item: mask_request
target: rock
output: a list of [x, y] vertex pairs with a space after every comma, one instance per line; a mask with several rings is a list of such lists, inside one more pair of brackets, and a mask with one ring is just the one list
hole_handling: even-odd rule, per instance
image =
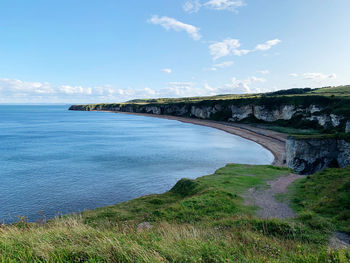
[[230, 121], [240, 121], [252, 115], [253, 113], [253, 106], [251, 105], [247, 105], [239, 107], [232, 105], [231, 107], [232, 115], [232, 119], [231, 117]]
[[137, 231], [140, 232], [141, 232], [145, 230], [152, 228], [152, 224], [148, 222], [143, 222], [137, 225]]
[[336, 139], [297, 139], [293, 137], [288, 137], [286, 144], [286, 152], [287, 166], [299, 174], [311, 174], [329, 167], [339, 167], [341, 168], [350, 165], [350, 143], [344, 140]]
[[336, 127], [340, 125], [341, 121], [343, 118], [342, 116], [338, 116], [334, 114], [330, 114], [331, 124], [333, 127]]
[[146, 112], [148, 113], [160, 115], [161, 113], [161, 108], [156, 106], [150, 106], [146, 107]]
[[350, 132], [350, 121], [347, 121], [346, 124], [345, 132], [348, 133]]
[[254, 116], [258, 119], [261, 120], [269, 122], [273, 122], [279, 120], [289, 120], [293, 117], [296, 112], [296, 107], [293, 105], [285, 105], [280, 107], [271, 109], [264, 106], [254, 106], [253, 111]]
[[[202, 119], [212, 119], [222, 121], [232, 121], [234, 122], [241, 121], [252, 116], [259, 120], [271, 123], [280, 120], [291, 120], [298, 117], [305, 121], [316, 122], [321, 126], [325, 128], [333, 127], [337, 127], [341, 124], [344, 117], [339, 115], [322, 113], [323, 107], [316, 105], [312, 105], [306, 106], [302, 105], [282, 104], [273, 105], [273, 103], [264, 105], [254, 105], [249, 101], [245, 104], [235, 104], [235, 101], [228, 102], [224, 101], [214, 101], [216, 102], [188, 103], [150, 104], [145, 105], [137, 104], [108, 104], [86, 105], [72, 105], [69, 110], [81, 110], [83, 111], [98, 110], [145, 113], [160, 115], [170, 115], [188, 117], [194, 117]], [[350, 122], [348, 125], [348, 132], [350, 132]]]
[[313, 113], [318, 112], [322, 110], [322, 108], [316, 105], [310, 105], [309, 109], [307, 111], [311, 113], [311, 114], [315, 114]]

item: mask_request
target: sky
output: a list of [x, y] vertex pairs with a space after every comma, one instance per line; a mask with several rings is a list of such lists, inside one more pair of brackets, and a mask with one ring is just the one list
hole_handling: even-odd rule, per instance
[[108, 0], [0, 0], [0, 103], [78, 103], [121, 102], [137, 98], [200, 96], [231, 93], [235, 94], [265, 92], [291, 88], [318, 87], [350, 84], [350, 0], [154, 0], [130, 0], [126, 1]]

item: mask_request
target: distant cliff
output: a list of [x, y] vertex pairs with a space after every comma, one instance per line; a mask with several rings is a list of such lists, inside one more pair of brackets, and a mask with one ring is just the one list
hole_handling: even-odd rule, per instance
[[312, 128], [322, 130], [331, 130], [341, 132], [346, 130], [350, 130], [350, 115], [348, 110], [344, 108], [344, 104], [349, 102], [341, 99], [321, 96], [297, 96], [293, 97], [283, 96], [278, 97], [271, 97], [249, 98], [229, 100], [207, 100], [196, 102], [158, 103], [138, 104], [139, 103], [106, 104], [72, 105], [69, 110], [80, 110], [84, 111], [99, 110], [128, 112], [145, 113], [160, 115], [170, 115], [231, 122], [272, 123], [284, 126], [298, 128]]
[[335, 136], [327, 138], [299, 138], [290, 136], [287, 140], [286, 145], [286, 158], [288, 167], [292, 169], [299, 174], [311, 174], [329, 167], [334, 168], [342, 168], [350, 165], [350, 143], [348, 139]]

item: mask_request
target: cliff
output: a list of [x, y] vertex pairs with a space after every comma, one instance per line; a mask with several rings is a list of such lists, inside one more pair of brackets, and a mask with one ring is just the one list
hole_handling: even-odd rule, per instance
[[329, 167], [334, 168], [342, 168], [350, 165], [350, 143], [347, 139], [336, 136], [328, 138], [299, 138], [291, 136], [287, 138], [286, 147], [286, 159], [288, 167], [292, 169], [299, 174], [311, 174]]
[[348, 109], [344, 108], [344, 104], [349, 102], [338, 98], [325, 97], [319, 96], [302, 96], [294, 97], [280, 96], [278, 97], [245, 98], [229, 100], [207, 100], [196, 102], [156, 103], [142, 104], [136, 103], [106, 104], [72, 105], [69, 110], [79, 110], [88, 111], [93, 110], [118, 111], [123, 112], [146, 113], [160, 115], [169, 115], [221, 121], [234, 122], [267, 123], [296, 128], [312, 128], [320, 130], [335, 130], [341, 132], [349, 129], [347, 122], [350, 118]]

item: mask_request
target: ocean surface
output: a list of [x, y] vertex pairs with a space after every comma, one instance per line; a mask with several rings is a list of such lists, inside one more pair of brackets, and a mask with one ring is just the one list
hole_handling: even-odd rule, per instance
[[71, 213], [113, 204], [151, 193], [161, 193], [167, 191], [181, 178], [194, 178], [212, 173], [217, 169], [229, 163], [268, 164], [273, 161], [273, 155], [261, 146], [255, 143], [212, 128], [183, 123], [176, 121], [147, 117], [98, 112], [87, 112], [67, 111], [69, 105], [51, 106], [14, 106], [0, 105], [0, 221], [7, 223], [17, 221], [19, 216], [25, 216], [30, 221], [50, 218], [60, 214]]

